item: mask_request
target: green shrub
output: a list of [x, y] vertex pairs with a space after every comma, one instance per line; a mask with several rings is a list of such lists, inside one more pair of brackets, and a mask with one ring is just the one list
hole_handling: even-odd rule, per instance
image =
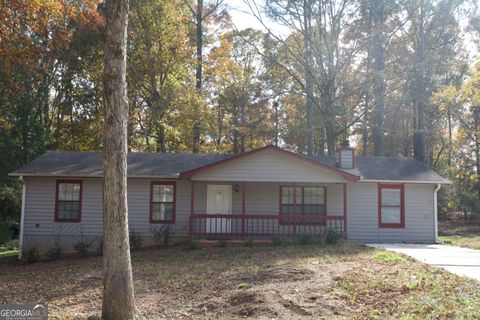
[[224, 239], [220, 239], [218, 242], [219, 246], [222, 247], [227, 247], [228, 245], [228, 240]]
[[129, 233], [130, 249], [133, 250], [138, 250], [142, 247], [143, 241], [143, 239], [140, 233], [135, 232], [134, 228], [133, 230], [132, 228]]
[[271, 244], [274, 246], [280, 246], [284, 244], [285, 243], [285, 239], [281, 237], [274, 237], [272, 238], [271, 239]]
[[254, 241], [252, 240], [248, 240], [244, 242], [244, 245], [247, 247], [253, 247], [254, 245]]
[[61, 258], [63, 256], [63, 252], [62, 248], [59, 244], [58, 240], [55, 240], [54, 243], [53, 247], [50, 248], [46, 253], [46, 255], [49, 259], [54, 260]]
[[25, 248], [24, 252], [22, 254], [22, 260], [26, 262], [33, 262], [38, 261], [40, 257], [37, 246], [35, 245], [26, 245]]
[[10, 251], [19, 249], [19, 239], [15, 239], [8, 241], [5, 245], [6, 249]]
[[325, 240], [326, 244], [336, 244], [344, 240], [344, 235], [343, 231], [336, 229], [327, 229], [326, 234]]
[[196, 250], [200, 248], [200, 245], [198, 239], [193, 237], [189, 237], [184, 243], [184, 249], [187, 250]]
[[95, 238], [93, 238], [89, 240], [84, 237], [82, 233], [79, 241], [78, 241], [72, 245], [73, 249], [78, 253], [83, 256], [87, 255], [88, 253], [89, 248], [92, 246], [95, 241]]
[[11, 240], [12, 236], [12, 231], [8, 222], [2, 219], [1, 221], [0, 219], [0, 245], [2, 245], [6, 243]]
[[301, 245], [310, 245], [314, 244], [318, 242], [317, 238], [312, 234], [302, 234], [298, 239], [298, 243]]
[[171, 242], [174, 234], [175, 232], [174, 228], [170, 225], [163, 225], [160, 227], [151, 228], [151, 230], [153, 237], [154, 241], [155, 241], [163, 246], [167, 247]]

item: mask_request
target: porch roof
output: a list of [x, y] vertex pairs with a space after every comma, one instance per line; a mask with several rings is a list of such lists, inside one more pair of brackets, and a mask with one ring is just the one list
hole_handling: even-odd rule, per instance
[[[356, 169], [340, 169], [335, 166], [335, 156], [303, 156], [278, 148], [269, 146], [264, 148], [275, 148], [296, 157], [300, 161], [308, 161], [332, 172], [336, 172], [349, 180], [372, 181], [400, 181], [450, 184], [450, 181], [442, 177], [419, 162], [410, 158], [388, 157], [356, 157]], [[128, 153], [128, 176], [134, 178], [174, 178], [187, 177], [193, 172], [239, 158], [246, 155], [224, 154], [159, 153]], [[10, 176], [23, 176], [102, 177], [102, 152], [78, 152], [48, 151], [25, 166], [11, 173]], [[255, 152], [261, 148], [250, 151], [247, 155]]]

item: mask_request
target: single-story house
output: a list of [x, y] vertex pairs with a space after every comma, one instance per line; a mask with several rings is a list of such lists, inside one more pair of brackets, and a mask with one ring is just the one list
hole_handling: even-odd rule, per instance
[[[268, 238], [299, 235], [307, 233], [322, 236], [330, 228], [341, 230], [347, 240], [363, 242], [404, 242], [435, 243], [437, 238], [437, 192], [442, 185], [451, 183], [412, 158], [355, 156], [353, 149], [344, 144], [334, 156], [306, 156], [294, 153], [275, 146], [266, 146], [239, 155], [170, 153], [128, 153], [128, 213], [130, 229], [148, 241], [157, 227], [171, 225], [176, 237], [235, 238]], [[46, 248], [54, 243], [70, 244], [80, 237], [102, 237], [102, 154], [98, 152], [70, 152], [50, 151], [9, 175], [20, 177], [24, 181], [21, 217], [21, 243], [23, 248], [32, 245]]]

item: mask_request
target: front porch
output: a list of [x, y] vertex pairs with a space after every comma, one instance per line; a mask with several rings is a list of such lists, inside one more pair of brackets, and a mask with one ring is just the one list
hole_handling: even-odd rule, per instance
[[214, 239], [230, 239], [288, 237], [293, 237], [307, 234], [322, 238], [330, 228], [343, 232], [346, 239], [347, 231], [347, 183], [275, 182], [239, 182], [191, 181], [191, 197], [189, 225], [189, 232], [191, 236]]

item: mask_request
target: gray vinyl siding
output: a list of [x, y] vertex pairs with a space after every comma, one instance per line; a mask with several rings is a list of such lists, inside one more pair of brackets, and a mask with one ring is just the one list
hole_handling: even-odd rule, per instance
[[[56, 184], [57, 178], [29, 177], [25, 178], [26, 186], [25, 218], [24, 233], [26, 238], [35, 236], [56, 237], [101, 236], [103, 228], [102, 190], [101, 179], [97, 178], [82, 178], [83, 183], [82, 192], [82, 214], [81, 223], [54, 222]], [[206, 213], [207, 184], [227, 184], [232, 185], [232, 214], [238, 214], [242, 213], [243, 186], [245, 186], [246, 214], [262, 214], [279, 215], [280, 186], [292, 186], [292, 182], [267, 182], [263, 183], [253, 182], [217, 182], [194, 182], [195, 186], [194, 209], [196, 213]], [[151, 236], [151, 230], [160, 224], [150, 224], [149, 220], [150, 200], [150, 182], [160, 180], [142, 179], [128, 179], [128, 191], [129, 225], [132, 230], [144, 236]], [[187, 236], [189, 232], [191, 185], [190, 181], [176, 180], [176, 222], [174, 226], [176, 236]], [[331, 184], [297, 183], [298, 186], [327, 186], [327, 215], [343, 215], [343, 191], [342, 184]], [[235, 192], [235, 185], [239, 185], [239, 191]]]
[[[378, 229], [378, 210], [377, 206], [378, 192], [377, 183], [366, 183], [356, 182], [347, 184], [348, 206], [347, 205], [348, 219], [347, 228], [349, 240], [365, 242], [434, 242], [433, 184], [405, 184], [405, 229]], [[66, 223], [54, 222], [56, 178], [25, 177], [26, 189], [24, 226], [24, 242], [37, 242], [41, 239], [66, 239], [78, 238], [80, 235], [101, 238], [103, 226], [102, 203], [102, 187], [100, 178], [82, 178], [83, 183], [82, 216], [81, 223]], [[206, 213], [207, 184], [232, 184], [232, 214], [242, 213], [242, 186], [246, 186], [245, 203], [245, 214], [279, 215], [280, 186], [293, 186], [292, 182], [243, 182], [195, 181], [194, 213]], [[149, 223], [150, 189], [151, 179], [138, 179], [130, 178], [128, 184], [129, 224], [131, 229], [145, 237], [151, 237], [151, 230], [159, 225]], [[189, 235], [191, 181], [176, 180], [176, 211], [175, 236], [182, 237]], [[343, 183], [325, 183], [297, 182], [297, 186], [327, 186], [327, 215], [343, 215]], [[235, 192], [235, 185], [239, 185], [239, 191]]]
[[406, 213], [405, 230], [405, 237], [407, 242], [435, 242], [434, 204], [433, 201], [433, 197], [435, 185], [431, 184], [408, 184], [405, 188], [405, 209]]
[[[103, 228], [102, 189], [101, 180], [97, 178], [82, 178], [83, 183], [82, 190], [82, 214], [80, 223], [54, 222], [55, 206], [56, 178], [38, 178], [30, 177], [25, 179], [26, 185], [25, 214], [24, 231], [25, 236], [78, 236], [82, 234], [86, 236], [101, 236]], [[159, 225], [149, 223], [150, 183], [158, 180], [134, 179], [128, 179], [128, 194], [129, 222], [130, 228], [143, 235], [151, 235], [151, 228]], [[181, 236], [187, 236], [190, 210], [190, 181], [176, 181], [176, 215], [175, 234]]]
[[82, 233], [85, 235], [94, 235], [101, 234], [102, 226], [102, 195], [100, 179], [82, 179], [83, 183], [82, 196], [82, 223], [54, 222], [55, 206], [56, 184], [57, 179], [53, 178], [32, 178], [25, 178], [26, 184], [25, 215], [24, 228], [25, 235], [57, 236], [70, 235], [78, 235]]
[[378, 228], [378, 187], [377, 183], [350, 183], [348, 186], [348, 214], [347, 225], [348, 239], [355, 241], [366, 242], [413, 242], [434, 243], [435, 239], [434, 211], [433, 196], [434, 184], [405, 184], [405, 228]]
[[327, 183], [334, 182], [345, 182], [342, 176], [337, 173], [314, 164], [304, 161], [300, 161], [292, 156], [273, 151], [265, 151], [260, 153], [241, 158], [219, 165], [208, 170], [197, 174], [192, 177], [192, 180], [203, 181], [237, 181], [260, 182], [268, 181], [275, 182], [323, 182]]

